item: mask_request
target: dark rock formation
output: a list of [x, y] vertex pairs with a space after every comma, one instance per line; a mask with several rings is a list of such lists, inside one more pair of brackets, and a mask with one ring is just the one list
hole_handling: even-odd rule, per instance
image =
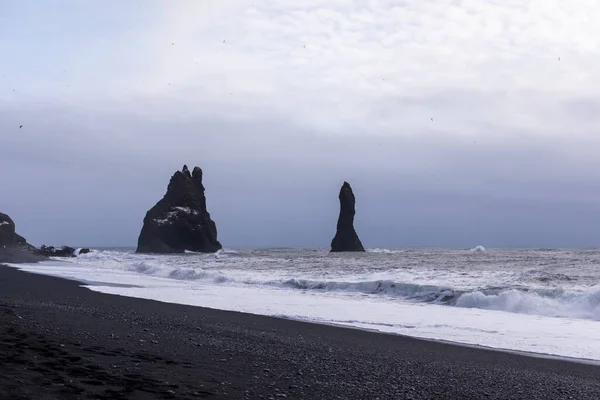
[[17, 263], [31, 263], [45, 260], [49, 257], [76, 257], [75, 249], [69, 246], [65, 246], [58, 248], [43, 245], [40, 249], [36, 249], [33, 245], [29, 244], [26, 240], [15, 232], [15, 224], [8, 215], [0, 213], [0, 262]]
[[202, 170], [196, 166], [191, 174], [185, 164], [182, 171], [177, 171], [171, 178], [165, 195], [158, 203], [147, 212], [143, 222], [143, 226], [138, 241], [137, 253], [182, 253], [187, 250], [196, 252], [213, 253], [223, 248], [217, 239], [216, 224], [212, 221], [206, 207], [205, 189], [202, 183]]
[[56, 248], [51, 246], [42, 245], [40, 249], [35, 252], [38, 254], [47, 257], [74, 257], [76, 256], [74, 248], [68, 246], [64, 246], [60, 248]]
[[344, 182], [340, 191], [339, 197], [340, 205], [340, 212], [338, 221], [336, 234], [331, 243], [331, 252], [339, 252], [352, 251], [365, 252], [364, 248], [354, 228], [355, 204], [355, 198], [352, 189], [348, 183]]
[[86, 254], [90, 253], [90, 249], [88, 248], [81, 248], [78, 253], [78, 255], [85, 254]]
[[34, 254], [35, 247], [29, 244], [26, 240], [15, 232], [15, 225], [13, 221], [8, 215], [0, 213], [0, 262], [16, 263], [35, 262], [45, 259], [44, 257]]
[[0, 249], [13, 248], [30, 251], [36, 248], [35, 247], [27, 243], [26, 240], [15, 232], [15, 225], [12, 219], [8, 215], [0, 213]]

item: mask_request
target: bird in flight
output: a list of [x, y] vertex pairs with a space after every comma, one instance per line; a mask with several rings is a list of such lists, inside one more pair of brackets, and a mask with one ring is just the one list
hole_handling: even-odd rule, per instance
[[24, 126], [22, 125], [20, 125], [19, 128], [20, 129]]

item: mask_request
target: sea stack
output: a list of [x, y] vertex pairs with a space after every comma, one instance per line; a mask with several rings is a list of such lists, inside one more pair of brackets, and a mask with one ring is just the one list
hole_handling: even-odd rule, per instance
[[203, 172], [199, 167], [194, 167], [192, 174], [184, 164], [182, 171], [176, 171], [171, 178], [166, 193], [162, 199], [146, 213], [138, 240], [137, 253], [182, 253], [186, 251], [209, 253], [213, 253], [223, 248], [217, 239], [217, 230], [215, 222], [211, 218], [206, 206], [205, 189], [202, 182]]
[[348, 182], [344, 182], [339, 193], [340, 211], [337, 227], [337, 232], [331, 243], [331, 252], [345, 252], [349, 251], [360, 252], [364, 252], [365, 250], [354, 228], [355, 204], [355, 197], [351, 187]]

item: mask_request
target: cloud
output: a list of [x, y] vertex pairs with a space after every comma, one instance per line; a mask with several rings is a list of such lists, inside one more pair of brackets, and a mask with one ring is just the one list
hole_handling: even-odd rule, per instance
[[[362, 7], [353, 2], [311, 2], [296, 6], [267, 1], [231, 3], [216, 10], [204, 4], [184, 2], [167, 17], [160, 36], [173, 41], [175, 46], [161, 46], [153, 37], [156, 63], [152, 63], [155, 84], [144, 87], [150, 92], [176, 95], [178, 88], [195, 87], [197, 95], [226, 100], [228, 94], [235, 93], [230, 102], [247, 102], [251, 97], [255, 103], [302, 112], [309, 111], [314, 119], [331, 116], [354, 123], [360, 118], [368, 118], [372, 103], [406, 95], [430, 96], [441, 92], [462, 90], [494, 95], [500, 91], [516, 97], [520, 93], [542, 96], [551, 93], [556, 98], [593, 93], [593, 81], [598, 28], [590, 17], [599, 14], [600, 7], [592, 3], [572, 5], [564, 2], [529, 2], [527, 7], [520, 1], [484, 2], [466, 1], [406, 2], [373, 1]], [[285, 95], [286, 102], [279, 101]]]
[[[36, 60], [37, 70], [27, 70], [27, 80], [34, 76], [36, 96], [75, 101], [87, 96], [84, 104], [130, 101], [127, 107], [134, 108], [139, 98], [153, 97], [165, 100], [186, 100], [190, 105], [209, 101], [219, 105], [221, 111], [245, 109], [251, 115], [267, 108], [271, 114], [285, 116], [331, 134], [346, 130], [350, 126], [376, 126], [384, 132], [408, 119], [414, 110], [424, 123], [428, 116], [452, 112], [455, 119], [492, 121], [499, 126], [509, 113], [517, 124], [542, 124], [560, 102], [596, 95], [595, 72], [599, 65], [595, 56], [600, 35], [594, 16], [600, 16], [600, 7], [592, 2], [533, 1], [525, 3], [515, 0], [502, 2], [469, 0], [455, 1], [371, 1], [364, 3], [345, 1], [311, 1], [299, 3], [268, 1], [184, 1], [170, 3], [150, 2], [120, 10], [112, 7], [86, 8], [77, 7], [61, 22], [58, 16], [38, 25], [41, 33], [62, 39], [69, 30], [69, 23], [93, 20], [86, 36], [66, 39], [69, 46], [54, 42], [42, 49], [42, 40], [27, 42], [53, 57]], [[455, 97], [441, 105], [422, 104], [417, 111], [414, 103], [410, 113], [401, 108], [389, 110], [400, 98], [446, 98], [459, 92], [475, 94], [471, 98], [494, 102], [492, 110], [472, 105], [470, 114], [447, 107], [463, 98]], [[115, 24], [114, 30], [98, 31], [102, 22]], [[64, 67], [68, 66], [67, 78], [56, 76]], [[24, 56], [14, 45], [5, 50]], [[132, 28], [125, 26], [133, 15]]]
[[[0, 63], [0, 168], [3, 172], [5, 192], [16, 194], [2, 199], [1, 207], [22, 223], [26, 234], [41, 242], [49, 237], [86, 244], [134, 244], [144, 212], [161, 196], [171, 173], [183, 163], [200, 165], [205, 169], [210, 207], [226, 244], [326, 245], [335, 222], [337, 187], [345, 178], [353, 184], [363, 211], [357, 218], [363, 228], [363, 240], [378, 245], [466, 243], [483, 236], [502, 244], [518, 243], [526, 238], [570, 239], [586, 217], [573, 211], [576, 206], [593, 215], [600, 200], [596, 131], [599, 100], [597, 84], [600, 6], [594, 2], [437, 0], [364, 2], [310, 0], [295, 3], [270, 0], [111, 2], [84, 6], [65, 0], [60, 12], [49, 2], [3, 5], [0, 14], [0, 51], [7, 56]], [[574, 220], [561, 220], [565, 233], [539, 234], [553, 226], [539, 221], [574, 212]], [[504, 221], [512, 221], [523, 235], [515, 235]], [[97, 227], [82, 237], [82, 227]], [[49, 223], [39, 228], [40, 217]], [[256, 232], [256, 225], [271, 227]]]

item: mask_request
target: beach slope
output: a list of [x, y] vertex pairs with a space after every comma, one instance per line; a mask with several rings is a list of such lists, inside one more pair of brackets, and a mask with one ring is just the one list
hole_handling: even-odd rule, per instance
[[600, 367], [566, 361], [537, 358], [396, 336], [239, 313], [214, 310], [103, 294], [91, 291], [72, 281], [26, 273], [10, 267], [0, 266], [0, 392], [8, 399], [168, 399], [220, 398], [395, 399], [596, 399], [600, 398]]

